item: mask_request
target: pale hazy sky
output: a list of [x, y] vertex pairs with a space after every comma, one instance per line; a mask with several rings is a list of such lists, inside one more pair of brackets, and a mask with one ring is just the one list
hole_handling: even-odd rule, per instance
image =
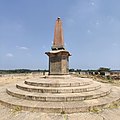
[[71, 52], [72, 56], [70, 58], [70, 68], [81, 69], [97, 69], [100, 67], [108, 67], [112, 69], [120, 69], [120, 0], [18, 0], [1, 0], [0, 3], [0, 69], [16, 69], [20, 68], [37, 69], [48, 69], [48, 57], [44, 53], [47, 51], [51, 50], [51, 47], [53, 39], [55, 22], [57, 17], [60, 16], [62, 20], [63, 24], [65, 45], [66, 49]]

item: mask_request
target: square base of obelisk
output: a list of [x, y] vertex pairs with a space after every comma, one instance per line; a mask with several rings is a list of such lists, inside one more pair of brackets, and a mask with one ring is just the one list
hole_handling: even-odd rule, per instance
[[49, 57], [49, 75], [65, 75], [69, 74], [69, 57], [70, 55], [68, 51], [62, 50], [57, 50], [55, 51], [51, 51], [46, 53]]

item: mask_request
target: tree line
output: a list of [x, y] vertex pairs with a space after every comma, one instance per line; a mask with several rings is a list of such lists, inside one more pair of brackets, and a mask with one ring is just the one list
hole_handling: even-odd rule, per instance
[[0, 74], [16, 74], [23, 73], [27, 73], [40, 72], [47, 72], [49, 70], [39, 70], [41, 69], [36, 70], [24, 69], [16, 69], [14, 70], [0, 70]]
[[[9, 74], [22, 73], [27, 73], [40, 72], [48, 72], [48, 70], [39, 70], [41, 69], [36, 70], [24, 69], [16, 69], [14, 70], [0, 70], [0, 74]], [[111, 71], [110, 68], [100, 67], [99, 69], [95, 70], [89, 70], [88, 68], [88, 70], [74, 69], [69, 69], [69, 72], [110, 72]]]

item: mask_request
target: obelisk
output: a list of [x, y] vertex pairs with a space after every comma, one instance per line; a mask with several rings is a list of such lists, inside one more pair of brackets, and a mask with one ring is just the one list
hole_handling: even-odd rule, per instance
[[52, 50], [57, 50], [64, 49], [64, 42], [63, 35], [62, 22], [59, 16], [56, 21], [54, 32], [54, 39], [53, 43]]
[[64, 45], [63, 31], [62, 26], [62, 22], [60, 18], [59, 16], [56, 21], [54, 32], [54, 39], [52, 47], [52, 51], [44, 53], [47, 54], [49, 57], [49, 75], [64, 75], [69, 74], [69, 56], [71, 56], [69, 52], [65, 50]]

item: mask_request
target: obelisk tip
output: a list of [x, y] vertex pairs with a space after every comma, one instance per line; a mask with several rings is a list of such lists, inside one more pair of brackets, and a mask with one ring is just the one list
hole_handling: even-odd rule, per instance
[[61, 17], [56, 18], [59, 20], [60, 18]]

